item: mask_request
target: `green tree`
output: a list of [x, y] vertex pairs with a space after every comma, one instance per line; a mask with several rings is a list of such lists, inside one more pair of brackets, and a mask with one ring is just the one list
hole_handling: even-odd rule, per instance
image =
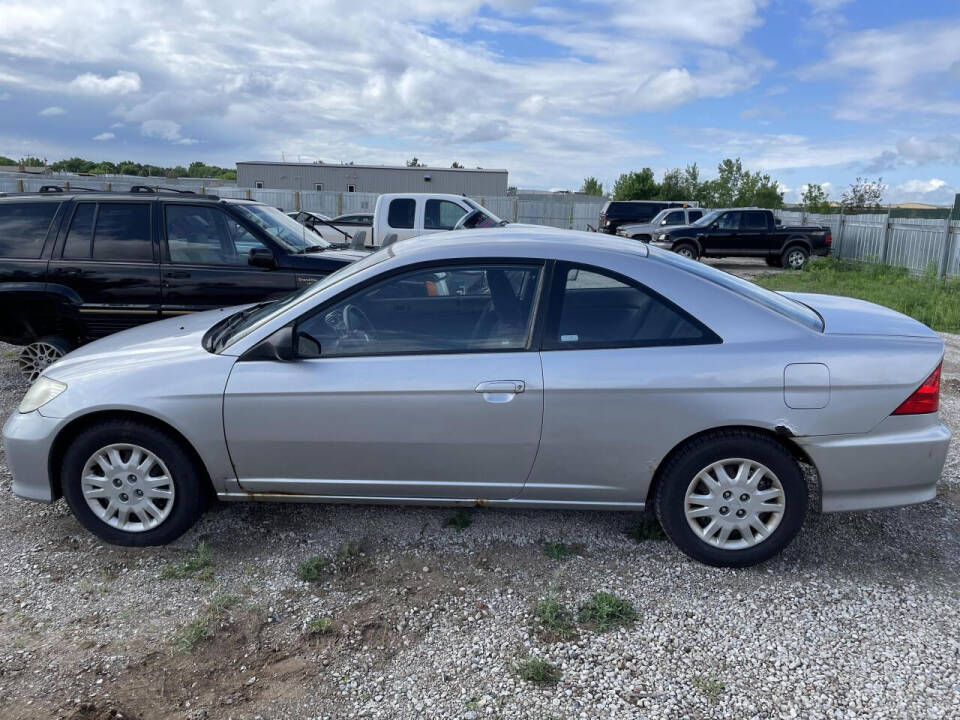
[[114, 163], [107, 161], [103, 161], [96, 164], [91, 171], [96, 174], [117, 174], [117, 167]]
[[25, 167], [46, 167], [46, 161], [34, 156], [28, 156], [24, 158], [21, 158], [17, 164], [21, 165]]
[[420, 162], [418, 158], [415, 156], [406, 162], [406, 167], [425, 167], [425, 164]]
[[84, 159], [79, 157], [73, 157], [68, 159], [55, 162], [50, 166], [53, 171], [60, 172], [69, 172], [73, 173], [90, 172], [96, 167], [96, 163]]
[[801, 205], [805, 211], [815, 213], [828, 213], [830, 208], [828, 195], [821, 184], [807, 184], [801, 199]]
[[0, 156], [0, 166], [11, 166], [18, 165], [17, 161], [16, 161], [11, 158], [1, 155]]
[[886, 187], [882, 182], [882, 177], [873, 182], [865, 178], [858, 177], [855, 182], [851, 184], [849, 189], [842, 194], [841, 202], [845, 209], [874, 209], [881, 206], [884, 192]]
[[674, 168], [665, 172], [662, 180], [659, 186], [658, 198], [662, 200], [675, 200], [692, 199], [685, 194], [686, 190], [684, 183], [683, 171], [678, 168]]
[[603, 184], [594, 177], [590, 176], [585, 178], [579, 192], [587, 195], [596, 196], [603, 196]]
[[641, 170], [621, 174], [615, 183], [613, 189], [613, 200], [636, 200], [655, 199], [658, 195], [659, 188], [651, 168], [647, 167]]
[[733, 159], [727, 158], [718, 164], [717, 177], [701, 184], [693, 199], [699, 200], [704, 206], [715, 208], [753, 206], [777, 209], [783, 206], [783, 194], [777, 182], [771, 178], [769, 174], [758, 172], [751, 172], [743, 168], [740, 158]]
[[454, 169], [462, 169], [464, 166], [458, 162], [457, 161], [453, 161], [452, 165], [451, 163], [451, 168]]

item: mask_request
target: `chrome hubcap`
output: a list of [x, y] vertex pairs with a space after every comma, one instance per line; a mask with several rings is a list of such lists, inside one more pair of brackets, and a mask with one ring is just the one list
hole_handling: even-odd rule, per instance
[[803, 253], [799, 251], [794, 251], [788, 254], [788, 263], [792, 268], [799, 269], [804, 263], [805, 258]]
[[35, 342], [24, 347], [19, 354], [19, 367], [22, 377], [30, 382], [35, 381], [48, 366], [63, 356], [63, 352], [54, 346], [44, 342]]
[[702, 541], [721, 549], [734, 550], [752, 547], [767, 539], [781, 522], [784, 512], [785, 494], [781, 482], [769, 468], [755, 461], [739, 458], [731, 458], [712, 463], [696, 474], [686, 490], [684, 509], [688, 525]]
[[82, 493], [89, 507], [100, 520], [114, 528], [128, 532], [141, 532], [158, 527], [170, 514], [174, 504], [175, 486], [167, 468], [161, 459], [149, 450], [133, 444], [118, 443], [101, 448], [88, 459], [83, 468], [81, 482]]
[[693, 253], [690, 249], [686, 247], [681, 248], [676, 251], [680, 256], [691, 259], [693, 258]]

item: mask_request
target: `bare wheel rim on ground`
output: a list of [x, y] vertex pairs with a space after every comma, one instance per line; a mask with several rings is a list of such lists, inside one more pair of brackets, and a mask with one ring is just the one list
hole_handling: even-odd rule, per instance
[[696, 474], [689, 484], [685, 495], [684, 512], [689, 526], [700, 540], [712, 546], [727, 550], [739, 550], [755, 546], [767, 540], [780, 523], [785, 512], [785, 493], [781, 482], [771, 470], [759, 462], [742, 458], [730, 458], [711, 463]]
[[165, 463], [153, 452], [134, 444], [116, 443], [97, 450], [85, 463], [81, 477], [81, 488], [83, 496], [91, 510], [101, 521], [112, 527], [127, 532], [143, 532], [157, 527], [169, 517], [175, 502], [175, 485]]

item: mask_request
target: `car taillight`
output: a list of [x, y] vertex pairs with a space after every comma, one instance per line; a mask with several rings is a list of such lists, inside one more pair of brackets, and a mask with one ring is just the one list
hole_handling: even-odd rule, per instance
[[939, 407], [940, 385], [942, 362], [937, 367], [916, 391], [901, 404], [892, 414], [897, 415], [926, 414], [937, 412]]
[[832, 243], [832, 236], [831, 232], [827, 231], [825, 238], [825, 244], [827, 245], [831, 245]]

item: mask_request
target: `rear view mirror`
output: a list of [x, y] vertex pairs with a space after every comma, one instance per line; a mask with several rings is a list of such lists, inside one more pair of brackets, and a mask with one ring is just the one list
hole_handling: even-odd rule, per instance
[[284, 326], [260, 342], [243, 355], [243, 360], [250, 360], [290, 362], [295, 359], [293, 339], [294, 333], [292, 326]]
[[774, 220], [775, 225], [782, 225], [782, 221], [781, 218], [777, 217], [775, 217]]
[[269, 249], [261, 247], [262, 248], [253, 248], [249, 251], [248, 258], [248, 264], [256, 267], [273, 268], [275, 265], [275, 259], [273, 254]]

